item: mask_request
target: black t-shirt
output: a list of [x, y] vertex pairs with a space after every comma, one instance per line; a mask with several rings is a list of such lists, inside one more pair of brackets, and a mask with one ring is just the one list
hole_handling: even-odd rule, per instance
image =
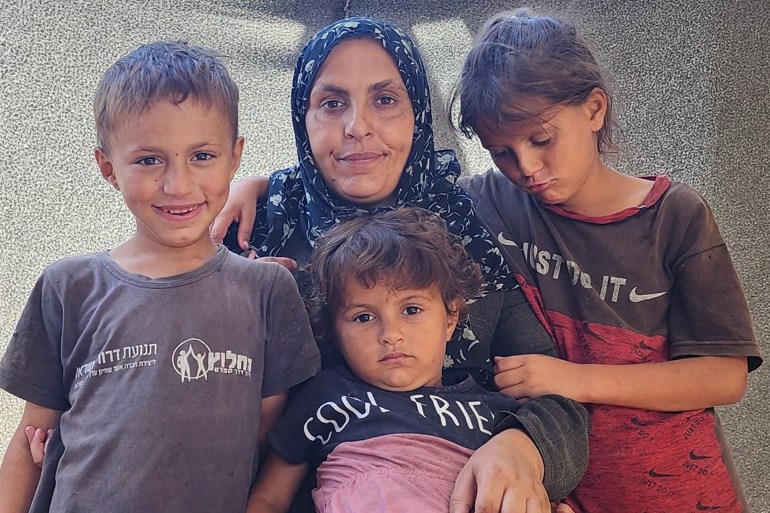
[[506, 427], [518, 427], [531, 436], [547, 463], [562, 462], [555, 474], [546, 476], [545, 485], [552, 497], [557, 498], [566, 493], [582, 474], [588, 434], [587, 413], [579, 404], [559, 396], [548, 396], [522, 403], [499, 392], [490, 392], [477, 385], [469, 375], [440, 387], [424, 387], [408, 392], [386, 391], [362, 382], [346, 368], [342, 366], [323, 371], [306, 383], [291, 403], [284, 416], [269, 436], [273, 450], [290, 463], [308, 462], [315, 468], [341, 444], [401, 433], [429, 435], [475, 451], [490, 438], [495, 428], [495, 419], [505, 418]]

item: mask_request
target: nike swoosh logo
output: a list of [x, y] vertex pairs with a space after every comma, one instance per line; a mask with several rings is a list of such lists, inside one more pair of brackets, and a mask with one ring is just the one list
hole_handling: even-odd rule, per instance
[[629, 295], [629, 301], [636, 303], [651, 300], [659, 297], [664, 295], [669, 291], [657, 292], [659, 293], [641, 294], [637, 294], [637, 287], [634, 287], [631, 291]]
[[648, 426], [654, 423], [648, 422], [639, 420], [638, 417], [634, 417], [629, 421], [633, 424], [640, 426]]
[[715, 506], [703, 505], [700, 499], [696, 505], [696, 509], [700, 511], [714, 510], [723, 508], [721, 507], [723, 506]]
[[638, 345], [639, 348], [647, 350], [655, 350], [655, 348], [648, 345], [641, 341]]
[[583, 321], [582, 326], [583, 331], [589, 334], [597, 339], [602, 342], [607, 343], [605, 339], [595, 331], [593, 330], [588, 322], [584, 322]]
[[654, 468], [650, 470], [649, 469], [648, 473], [651, 477], [658, 478], [664, 478], [675, 477], [679, 474], [672, 474], [660, 473], [656, 472]]
[[508, 246], [518, 247], [517, 243], [511, 240], [509, 240], [504, 237], [502, 232], [501, 231], [498, 235], [498, 241], [502, 244]]
[[710, 459], [713, 457], [706, 455], [697, 455], [692, 449], [689, 454], [690, 459], [693, 460], [699, 460]]

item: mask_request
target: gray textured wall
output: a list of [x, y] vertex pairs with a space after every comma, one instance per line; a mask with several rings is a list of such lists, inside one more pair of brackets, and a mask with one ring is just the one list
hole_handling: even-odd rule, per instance
[[[97, 0], [91, 1], [3, 0], [0, 4], [0, 211], [2, 215], [0, 278], [0, 352], [4, 348], [31, 287], [44, 266], [62, 256], [111, 248], [129, 234], [133, 224], [117, 193], [102, 181], [91, 156], [94, 142], [90, 102], [99, 75], [117, 57], [141, 43], [157, 39], [184, 39], [215, 48], [231, 56], [230, 67], [242, 90], [241, 123], [248, 147], [239, 175], [264, 174], [295, 160], [288, 106], [292, 64], [298, 48], [314, 30], [348, 13], [384, 17], [411, 31], [425, 56], [432, 79], [435, 107], [442, 107], [472, 37], [487, 16], [516, 4], [500, 1], [449, 1], [355, 1], [323, 2], [164, 0], [154, 2]], [[768, 290], [770, 171], [767, 155], [769, 146], [770, 4], [765, 0], [683, 2], [674, 0], [576, 1], [530, 2], [530, 7], [569, 15], [596, 46], [597, 53], [615, 79], [621, 123], [624, 129], [623, 154], [614, 164], [626, 172], [638, 174], [667, 173], [698, 188], [711, 202], [729, 245], [748, 297], [762, 346], [770, 354], [770, 315]], [[765, 424], [770, 371], [767, 365], [751, 375], [749, 391], [742, 403], [721, 410], [734, 454], [755, 513], [770, 512], [770, 479], [767, 475], [770, 441]], [[476, 143], [456, 140], [439, 114], [438, 144], [457, 147], [468, 172], [479, 172], [489, 165]], [[7, 394], [0, 394], [0, 447], [3, 451], [18, 419], [22, 404]]]

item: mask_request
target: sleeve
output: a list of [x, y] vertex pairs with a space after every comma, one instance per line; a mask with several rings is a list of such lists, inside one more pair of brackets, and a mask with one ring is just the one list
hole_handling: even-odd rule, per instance
[[520, 287], [515, 289], [505, 292], [504, 302], [492, 340], [492, 356], [507, 356], [529, 354], [541, 354], [558, 357], [554, 342], [548, 334], [544, 327], [535, 314]]
[[590, 431], [590, 417], [586, 409], [577, 402], [558, 395], [547, 395], [524, 403], [520, 403], [510, 411], [496, 415], [493, 435], [510, 428], [523, 430], [532, 440], [540, 452], [544, 465], [544, 485], [551, 501], [562, 499], [577, 486], [586, 470], [588, 462], [588, 438]]
[[313, 459], [314, 442], [318, 440], [323, 442], [324, 438], [311, 433], [307, 426], [315, 415], [316, 405], [323, 404], [324, 391], [331, 385], [328, 371], [324, 371], [307, 381], [291, 399], [281, 419], [272, 431], [267, 435], [272, 449], [287, 462], [294, 464], [309, 462]]
[[748, 358], [749, 371], [757, 368], [762, 362], [760, 350], [756, 340], [748, 305], [728, 250], [711, 211], [704, 199], [690, 188], [691, 193], [695, 198], [695, 205], [686, 210], [688, 218], [683, 220], [686, 228], [682, 236], [678, 253], [674, 259], [672, 269], [675, 279], [668, 319], [670, 328], [671, 358], [679, 358], [689, 356], [744, 356]]
[[61, 343], [63, 310], [61, 301], [46, 270], [35, 285], [20, 318], [4, 355], [0, 363], [0, 387], [12, 394], [28, 402], [51, 409], [63, 411], [70, 407], [66, 392], [63, 387], [63, 372], [61, 354]]
[[286, 390], [306, 380], [316, 374], [320, 368], [320, 355], [312, 333], [310, 323], [296, 284], [289, 271], [276, 263], [277, 271], [268, 298], [266, 318], [265, 369], [262, 390], [264, 398]]
[[485, 175], [493, 172], [493, 168], [489, 168], [486, 172], [461, 176], [457, 181], [457, 185], [469, 195], [475, 204], [477, 204], [479, 199], [479, 192]]

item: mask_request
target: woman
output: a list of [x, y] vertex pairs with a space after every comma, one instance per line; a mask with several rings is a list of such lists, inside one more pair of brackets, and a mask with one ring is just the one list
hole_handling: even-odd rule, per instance
[[[260, 257], [287, 258], [306, 264], [317, 236], [341, 220], [360, 213], [413, 205], [435, 212], [445, 220], [449, 230], [460, 237], [470, 254], [479, 262], [485, 274], [485, 293], [472, 305], [469, 320], [457, 330], [447, 349], [446, 370], [470, 372], [483, 384], [491, 386], [492, 357], [535, 352], [554, 355], [553, 344], [528, 305], [494, 243], [476, 217], [470, 199], [455, 183], [461, 171], [452, 151], [434, 151], [428, 83], [420, 55], [407, 35], [387, 23], [361, 18], [338, 21], [316, 34], [303, 49], [296, 66], [292, 94], [292, 116], [299, 161], [295, 167], [274, 173], [269, 180], [268, 201], [259, 203], [254, 231], [232, 229], [226, 241], [233, 250], [251, 250]], [[475, 453], [457, 480], [451, 511], [466, 511], [474, 506], [477, 511], [546, 511], [547, 505], [543, 492], [543, 475], [551, 496], [562, 496], [578, 482], [584, 465], [585, 446], [575, 444], [569, 431], [573, 419], [563, 417], [554, 429], [555, 440], [539, 441], [539, 454], [531, 440], [515, 429], [506, 430]], [[253, 204], [261, 179], [253, 179], [232, 202]], [[212, 229], [212, 237], [221, 239], [226, 226], [240, 209], [227, 208]], [[236, 214], [245, 226], [250, 224], [245, 215]], [[579, 441], [584, 435], [574, 432]], [[555, 419], [563, 412], [553, 412]]]

